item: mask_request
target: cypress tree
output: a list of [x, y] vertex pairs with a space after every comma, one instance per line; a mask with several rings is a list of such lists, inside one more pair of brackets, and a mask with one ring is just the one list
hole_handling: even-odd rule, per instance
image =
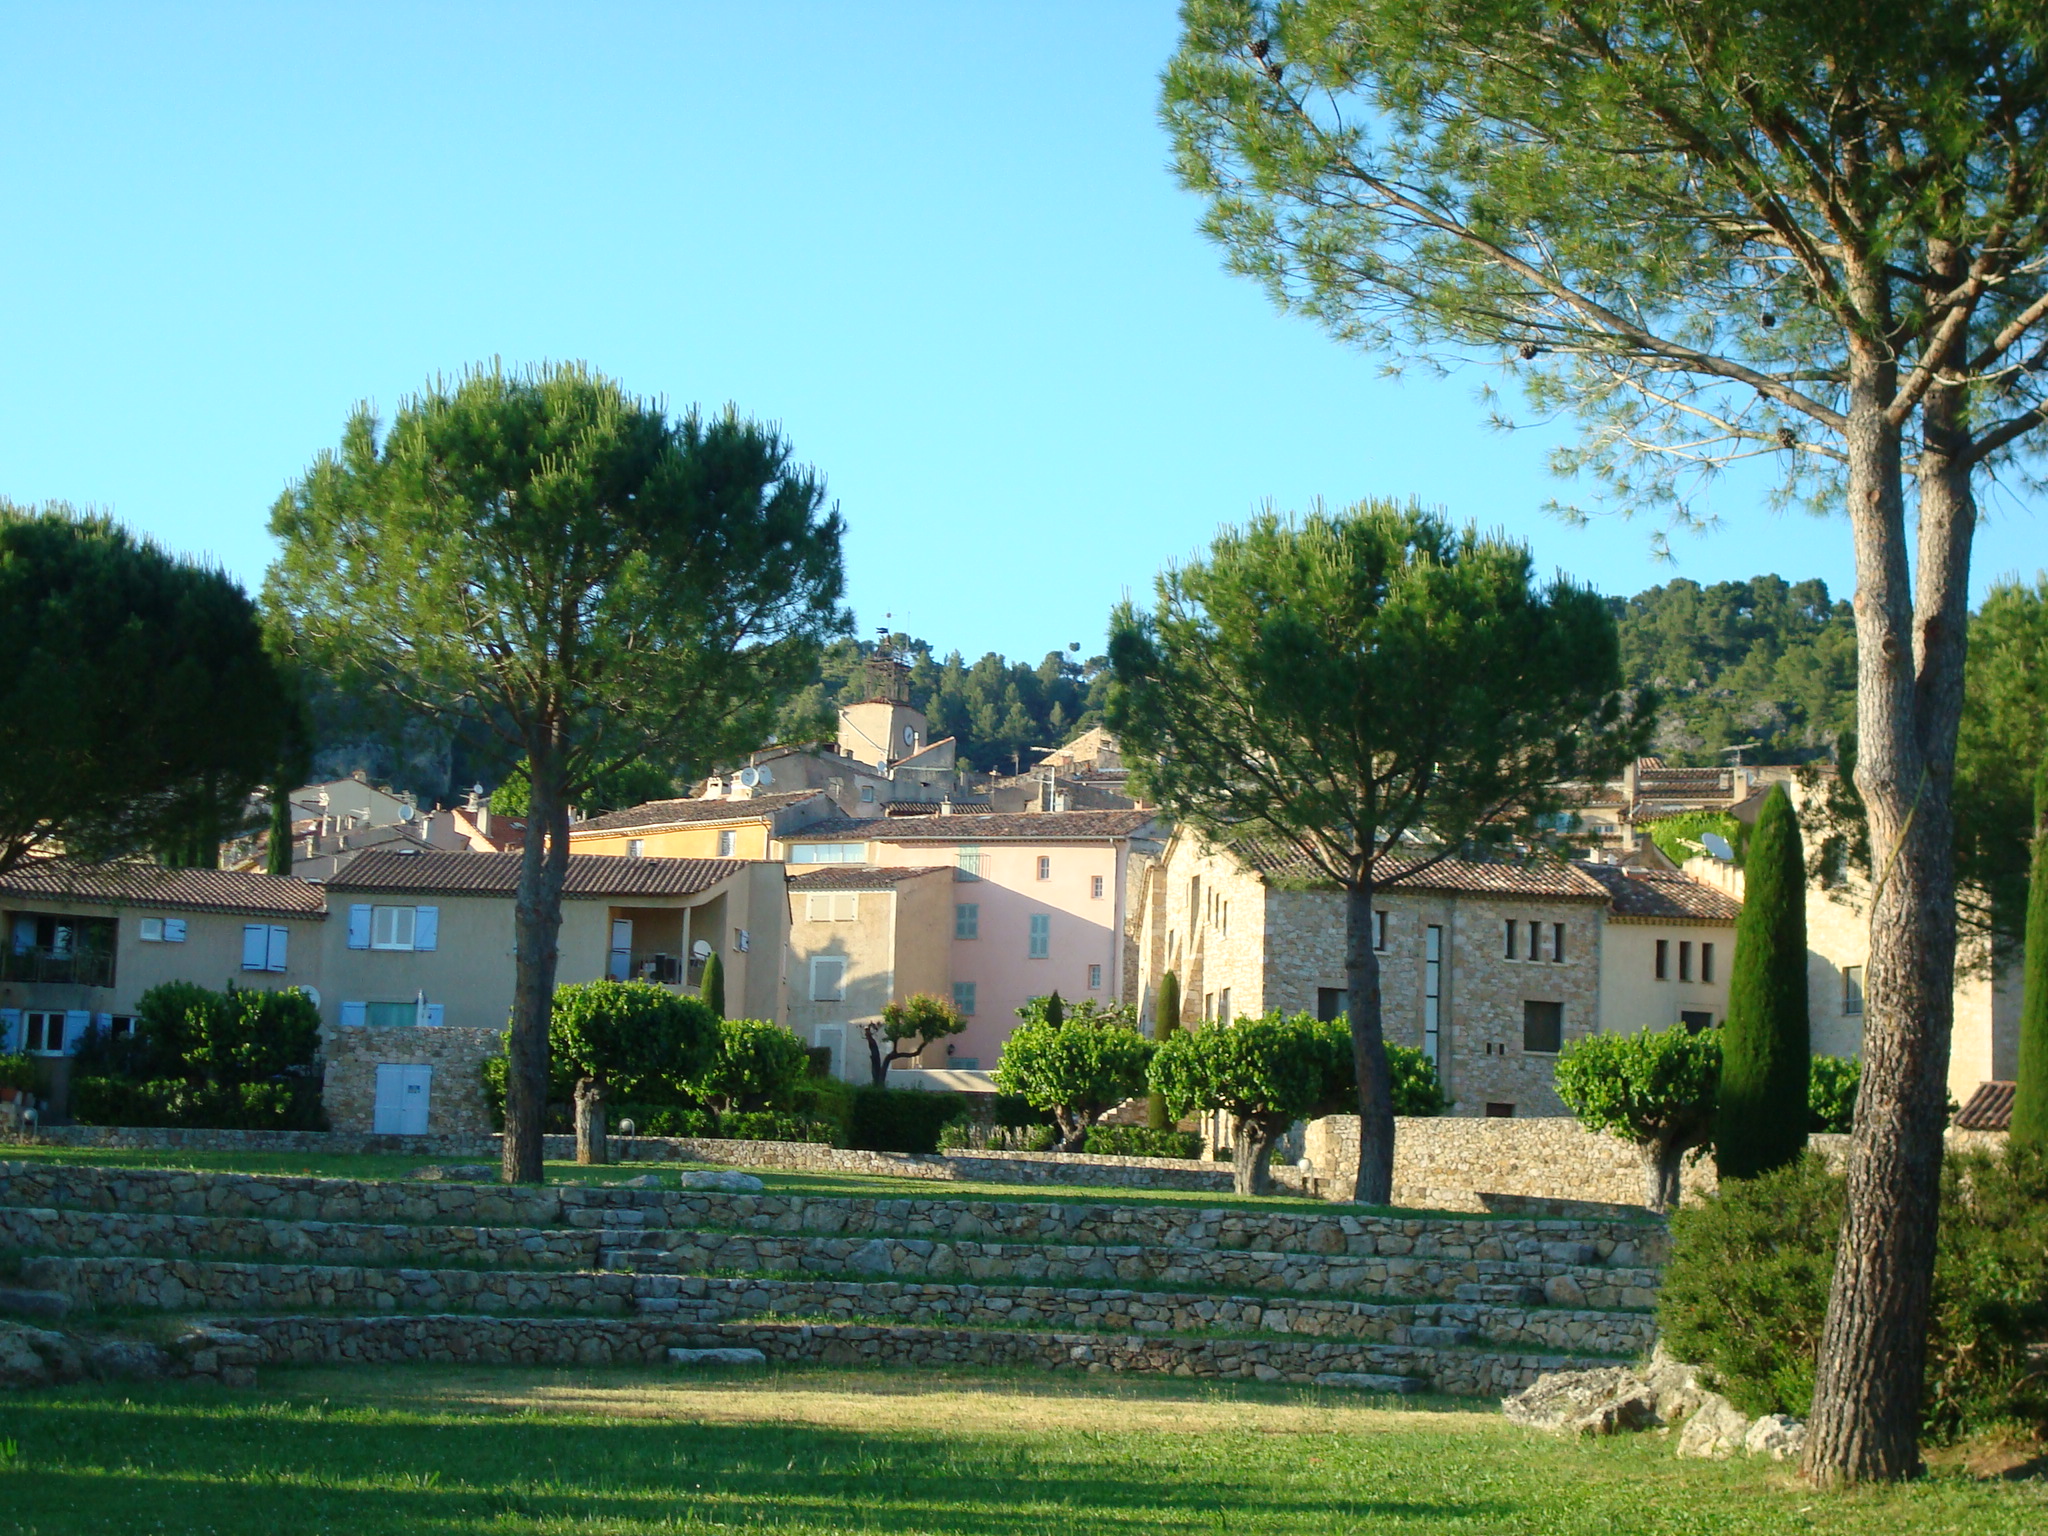
[[[1179, 1027], [1180, 1005], [1180, 988], [1176, 974], [1169, 969], [1162, 975], [1155, 999], [1154, 1038], [1155, 1047], [1163, 1044]], [[1163, 1095], [1155, 1091], [1148, 1095], [1148, 1125], [1150, 1129], [1164, 1131], [1173, 1127]]]
[[1050, 1026], [1057, 1027], [1064, 1023], [1064, 1005], [1056, 988], [1048, 996], [1044, 1012], [1044, 1022]]
[[2024, 985], [2018, 1047], [2017, 1085], [2009, 1132], [2009, 1144], [2048, 1148], [2048, 760], [2044, 760], [2037, 774], [2035, 790], [2035, 822], [2024, 938]]
[[271, 814], [266, 855], [266, 871], [275, 876], [290, 876], [293, 866], [289, 790], [282, 786], [273, 787], [271, 798]]
[[718, 954], [714, 951], [706, 960], [700, 983], [700, 998], [720, 1020], [726, 1018], [725, 997], [722, 963]]
[[1722, 1179], [1753, 1177], [1798, 1160], [1806, 1147], [1811, 1047], [1806, 978], [1805, 869], [1798, 823], [1786, 791], [1781, 784], [1770, 791], [1759, 814], [1745, 863], [1746, 895], [1736, 929], [1715, 1134], [1717, 1168]]

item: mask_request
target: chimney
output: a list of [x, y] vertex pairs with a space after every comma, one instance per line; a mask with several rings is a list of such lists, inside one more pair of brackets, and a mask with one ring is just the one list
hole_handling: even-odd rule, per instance
[[493, 816], [489, 806], [487, 802], [478, 808], [475, 818], [478, 834], [488, 839], [491, 834]]
[[942, 798], [939, 803], [938, 814], [942, 816], [949, 816], [953, 814], [953, 806], [950, 798]]

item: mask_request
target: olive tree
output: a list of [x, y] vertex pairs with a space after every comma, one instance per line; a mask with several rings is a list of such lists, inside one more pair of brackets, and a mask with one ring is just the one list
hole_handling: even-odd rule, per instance
[[1561, 471], [1591, 473], [1606, 505], [1703, 527], [1717, 472], [1743, 463], [1790, 501], [1847, 513], [1857, 573], [1858, 786], [1882, 879], [1871, 907], [1863, 1089], [1849, 1156], [1847, 1212], [1805, 1461], [1821, 1481], [1903, 1477], [1918, 1469], [1918, 1412], [1934, 1257], [1955, 945], [1953, 768], [1963, 680], [1969, 567], [1979, 488], [1990, 474], [2033, 466], [2048, 436], [2048, 70], [2048, 9], [2015, 0], [1826, 0], [1766, 7], [1729, 0], [1627, 0], [1571, 6], [1534, 0], [1185, 0], [1182, 48], [1165, 73], [1165, 110], [1184, 182], [1208, 199], [1207, 232], [1284, 307], [1313, 316], [1341, 341], [1401, 362], [1488, 367], [1543, 417], [1576, 417], [1584, 434], [1555, 457]]
[[[688, 1082], [686, 1091], [720, 1115], [784, 1106], [808, 1074], [809, 1060], [803, 1041], [790, 1029], [769, 1020], [714, 1018], [714, 1044], [708, 1068]], [[699, 1003], [709, 1013], [709, 1003]]]
[[540, 1180], [549, 1011], [557, 964], [571, 803], [624, 760], [706, 763], [743, 754], [768, 737], [780, 701], [809, 678], [823, 640], [844, 629], [839, 516], [824, 509], [824, 488], [774, 431], [727, 413], [675, 417], [579, 364], [512, 373], [495, 364], [431, 386], [402, 403], [387, 430], [366, 405], [350, 416], [339, 449], [324, 453], [274, 507], [270, 528], [283, 547], [265, 588], [275, 627], [289, 651], [352, 686], [381, 690], [438, 719], [491, 732], [526, 763], [530, 801], [516, 902], [515, 993], [507, 1075], [504, 1169], [507, 1180]]
[[710, 1058], [717, 1041], [717, 1021], [699, 1000], [678, 995], [655, 983], [607, 980], [558, 987], [550, 1014], [549, 1045], [556, 1067], [573, 1081], [576, 1161], [581, 1164], [607, 1163], [605, 1100], [613, 1087], [629, 1094], [639, 1082], [694, 1075]]
[[880, 1017], [857, 1023], [869, 1051], [872, 1086], [885, 1087], [889, 1068], [898, 1060], [915, 1060], [929, 1044], [964, 1031], [968, 1019], [949, 1003], [931, 994], [918, 993], [886, 1004]]
[[1147, 1089], [1147, 1070], [1154, 1047], [1138, 1030], [1132, 1010], [1126, 1007], [1099, 1008], [1091, 999], [1062, 1009], [1063, 1018], [1028, 1020], [1015, 1029], [1003, 1046], [993, 1075], [999, 1091], [1021, 1098], [1034, 1109], [1053, 1113], [1060, 1132], [1059, 1151], [1081, 1151], [1090, 1126], [1104, 1113]]
[[1586, 1129], [1613, 1134], [1636, 1147], [1646, 1174], [1646, 1205], [1659, 1212], [1673, 1210], [1680, 1199], [1682, 1162], [1686, 1154], [1704, 1148], [1712, 1138], [1721, 1070], [1721, 1049], [1717, 1030], [1693, 1031], [1683, 1024], [1659, 1033], [1646, 1028], [1633, 1035], [1597, 1034], [1569, 1042], [1561, 1053], [1555, 1069], [1555, 1089]]
[[1326, 1106], [1343, 1072], [1342, 1057], [1331, 1050], [1327, 1032], [1308, 1014], [1286, 1015], [1276, 1012], [1176, 1032], [1156, 1048], [1149, 1074], [1151, 1086], [1164, 1096], [1173, 1117], [1219, 1111], [1230, 1117], [1233, 1141], [1233, 1189], [1240, 1194], [1263, 1194], [1271, 1191], [1270, 1155], [1275, 1145], [1293, 1123]]

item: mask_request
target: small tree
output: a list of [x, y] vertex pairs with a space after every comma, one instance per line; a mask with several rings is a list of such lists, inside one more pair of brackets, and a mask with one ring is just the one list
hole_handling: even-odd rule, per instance
[[2035, 821], [2027, 901], [2023, 963], [2023, 991], [2018, 1048], [2017, 1083], [2009, 1133], [2011, 1145], [2048, 1149], [2048, 759], [2044, 759], [2036, 775], [2034, 812]]
[[716, 1017], [723, 1019], [726, 1013], [723, 968], [720, 957], [715, 950], [706, 960], [700, 980], [699, 997]]
[[1811, 1047], [1806, 975], [1805, 864], [1797, 820], [1784, 787], [1778, 784], [1767, 795], [1748, 846], [1743, 907], [1736, 926], [1727, 1013], [1722, 1035], [1722, 1065], [1715, 1131], [1715, 1155], [1720, 1178], [1748, 1178], [1797, 1161], [1806, 1147]]
[[[1387, 1042], [1383, 1046], [1388, 1070], [1393, 1112], [1397, 1117], [1435, 1117], [1448, 1107], [1435, 1064], [1419, 1049]], [[1313, 1117], [1355, 1113], [1357, 1103], [1354, 1066], [1347, 1021], [1341, 1016], [1317, 1025], [1326, 1055], [1326, 1083], [1323, 1100], [1310, 1111]]]
[[[1153, 1038], [1155, 1046], [1162, 1044], [1180, 1028], [1180, 987], [1177, 975], [1169, 969], [1162, 975], [1154, 1001], [1154, 1023]], [[1148, 1092], [1148, 1128], [1157, 1131], [1169, 1130], [1173, 1122], [1163, 1095], [1155, 1090]]]
[[687, 1085], [688, 1092], [720, 1115], [787, 1107], [809, 1071], [809, 1056], [801, 1039], [790, 1029], [767, 1020], [725, 1019], [714, 1022], [715, 1043], [709, 1068]]
[[1811, 1061], [1808, 1094], [1808, 1133], [1848, 1133], [1853, 1129], [1855, 1105], [1861, 1077], [1861, 1066], [1857, 1058], [1817, 1055]]
[[1562, 781], [1604, 776], [1638, 751], [1647, 734], [1646, 698], [1624, 707], [1616, 625], [1605, 598], [1562, 579], [1539, 586], [1526, 547], [1451, 526], [1434, 514], [1381, 501], [1289, 522], [1269, 513], [1216, 538], [1207, 558], [1161, 574], [1152, 613], [1123, 602], [1111, 619], [1108, 719], [1137, 781], [1168, 813], [1222, 843], [1254, 839], [1291, 854], [1345, 893], [1345, 965], [1361, 1127], [1357, 1189], [1362, 1200], [1385, 1204], [1392, 1190], [1394, 1118], [1383, 1043], [1380, 967], [1371, 939], [1375, 894], [1483, 838], [1535, 830], [1535, 817], [1555, 806]]
[[1154, 1048], [1138, 1031], [1132, 1013], [1126, 1008], [1099, 1009], [1090, 1001], [1084, 1001], [1057, 1023], [1050, 1017], [1021, 1024], [1004, 1044], [994, 1074], [997, 1089], [1022, 1099], [1033, 1108], [1054, 1114], [1061, 1136], [1058, 1151], [1080, 1151], [1090, 1125], [1108, 1110], [1146, 1089], [1148, 1065]]
[[868, 1047], [873, 1087], [885, 1087], [888, 1070], [898, 1060], [915, 1060], [927, 1046], [943, 1038], [961, 1033], [967, 1026], [966, 1017], [948, 1003], [934, 995], [921, 993], [886, 1004], [880, 1019], [861, 1021], [858, 1025]]
[[1271, 1192], [1270, 1154], [1288, 1127], [1328, 1102], [1333, 1084], [1332, 1054], [1327, 1034], [1310, 1015], [1274, 1013], [1177, 1032], [1156, 1048], [1150, 1072], [1151, 1085], [1164, 1096], [1175, 1117], [1218, 1110], [1231, 1118], [1233, 1141], [1233, 1189], [1241, 1195]]
[[1636, 1146], [1646, 1173], [1646, 1204], [1654, 1211], [1667, 1212], [1677, 1206], [1681, 1191], [1681, 1162], [1687, 1152], [1705, 1146], [1712, 1135], [1720, 1068], [1720, 1044], [1716, 1030], [1693, 1032], [1681, 1025], [1658, 1034], [1646, 1028], [1633, 1036], [1597, 1034], [1566, 1044], [1555, 1069], [1556, 1091], [1587, 1129], [1616, 1135]]
[[607, 1163], [605, 1104], [610, 1088], [628, 1092], [640, 1082], [666, 1077], [690, 1077], [700, 1070], [714, 1046], [716, 1023], [699, 1000], [678, 996], [655, 983], [603, 980], [557, 988], [550, 1019], [549, 1048], [557, 1064], [573, 1077], [576, 1157], [579, 1164]]

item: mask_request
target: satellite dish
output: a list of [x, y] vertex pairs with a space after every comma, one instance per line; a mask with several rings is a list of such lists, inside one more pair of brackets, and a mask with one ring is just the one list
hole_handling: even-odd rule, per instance
[[915, 745], [917, 733], [914, 727], [904, 726], [902, 733], [904, 741], [907, 745]]
[[408, 823], [415, 819], [416, 811], [414, 806], [407, 804], [401, 806], [399, 810], [399, 821]]
[[1701, 840], [1709, 854], [1719, 860], [1732, 863], [1735, 858], [1734, 851], [1728, 842], [1722, 835], [1712, 832], [1706, 832], [1702, 834]]
[[708, 959], [712, 953], [712, 947], [707, 940], [697, 939], [691, 944], [691, 953], [693, 958], [700, 961]]
[[758, 776], [758, 785], [772, 785], [774, 781], [772, 772], [767, 766], [753, 770]]
[[743, 787], [752, 788], [758, 785], [761, 780], [760, 770], [750, 767], [739, 770], [736, 776], [736, 782]]

